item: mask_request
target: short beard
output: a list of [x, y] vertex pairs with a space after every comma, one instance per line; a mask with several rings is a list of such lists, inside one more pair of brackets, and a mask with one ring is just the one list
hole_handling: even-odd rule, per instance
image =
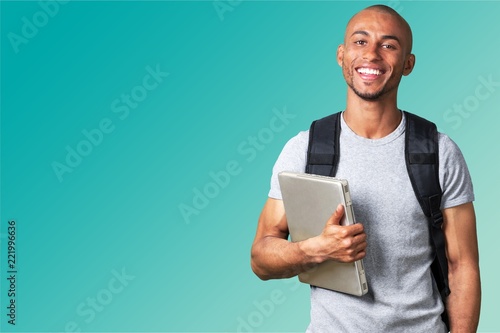
[[349, 85], [349, 86], [357, 96], [366, 101], [375, 101], [379, 99], [385, 92], [384, 89], [374, 93], [363, 93], [357, 90], [354, 86], [355, 85]]

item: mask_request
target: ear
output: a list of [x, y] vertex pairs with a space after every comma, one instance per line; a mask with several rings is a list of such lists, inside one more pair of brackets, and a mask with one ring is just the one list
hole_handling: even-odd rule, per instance
[[405, 66], [403, 71], [403, 75], [406, 76], [410, 74], [414, 68], [416, 59], [414, 54], [410, 54], [406, 57], [405, 62]]
[[340, 67], [342, 67], [343, 60], [344, 54], [344, 45], [342, 44], [340, 44], [337, 49], [337, 62]]

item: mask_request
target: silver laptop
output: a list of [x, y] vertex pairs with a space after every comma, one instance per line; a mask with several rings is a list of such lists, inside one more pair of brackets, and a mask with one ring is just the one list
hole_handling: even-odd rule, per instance
[[[340, 225], [349, 225], [355, 223], [354, 214], [347, 181], [335, 178], [301, 173], [281, 172], [278, 176], [290, 235], [293, 242], [297, 242], [321, 234], [326, 223], [335, 210], [339, 203], [345, 207], [345, 213]], [[366, 294], [368, 290], [362, 259], [352, 263], [343, 263], [332, 261], [327, 261], [299, 275], [299, 280], [304, 283], [323, 288], [359, 296]]]

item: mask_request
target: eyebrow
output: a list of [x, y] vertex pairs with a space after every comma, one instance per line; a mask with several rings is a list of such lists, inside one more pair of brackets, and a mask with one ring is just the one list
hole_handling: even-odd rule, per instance
[[[400, 40], [397, 36], [393, 35], [384, 35], [383, 34], [382, 39], [389, 39], [397, 41], [400, 45], [401, 44]], [[369, 36], [369, 34], [367, 31], [361, 30], [359, 30], [354, 32], [351, 34], [351, 38], [353, 35], [360, 34], [365, 36]]]

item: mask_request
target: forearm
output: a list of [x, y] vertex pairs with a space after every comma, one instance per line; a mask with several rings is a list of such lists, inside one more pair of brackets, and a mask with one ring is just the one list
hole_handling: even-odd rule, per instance
[[322, 260], [319, 256], [314, 253], [313, 238], [302, 242], [289, 242], [288, 240], [274, 237], [265, 237], [260, 240], [252, 247], [251, 257], [251, 263], [252, 269], [256, 275], [263, 280], [292, 277], [313, 267]]
[[298, 242], [289, 242], [287, 239], [289, 235], [287, 223], [282, 200], [268, 199], [259, 220], [259, 224], [251, 252], [251, 267], [255, 274], [264, 280], [291, 277], [306, 271], [327, 260], [333, 260], [343, 262], [351, 262], [362, 259], [365, 255], [366, 243], [366, 236], [362, 224], [358, 223], [354, 225], [344, 226], [339, 225], [344, 212], [343, 206], [339, 205], [326, 223], [325, 227], [320, 235]]
[[450, 320], [450, 329], [452, 333], [471, 333], [476, 332], [479, 320], [481, 297], [481, 292], [479, 268], [478, 263], [470, 263], [468, 264], [450, 265], [449, 276], [449, 280], [451, 293], [448, 298], [447, 307]]

